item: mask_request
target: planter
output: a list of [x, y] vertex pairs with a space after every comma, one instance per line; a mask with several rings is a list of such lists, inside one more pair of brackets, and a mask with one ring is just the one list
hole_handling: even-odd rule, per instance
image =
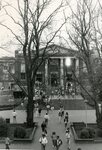
[[[102, 143], [102, 137], [100, 137], [97, 135], [97, 131], [100, 129], [96, 126], [98, 125], [94, 123], [89, 123], [87, 124], [87, 128], [86, 127], [86, 126], [84, 122], [73, 122], [71, 127], [72, 129], [73, 134], [75, 142], [91, 143]], [[79, 136], [81, 132], [82, 128], [83, 130], [85, 127], [86, 129], [91, 128], [95, 130], [95, 136], [92, 138], [80, 138], [80, 136]]]
[[[34, 127], [33, 125], [32, 130], [31, 128], [30, 131], [29, 136], [28, 136], [24, 138], [15, 138], [14, 135], [14, 129], [17, 127], [24, 127], [26, 131], [27, 130], [29, 130], [27, 127], [26, 129], [26, 123], [22, 124], [17, 124], [19, 123], [15, 124], [9, 124], [9, 128], [10, 128], [9, 132], [9, 136], [12, 142], [32, 142], [32, 141], [34, 137], [34, 135], [38, 126], [38, 123], [36, 122], [34, 122]], [[0, 139], [0, 143], [4, 143], [5, 141], [5, 137], [3, 137]], [[13, 133], [10, 133], [10, 129], [12, 132]], [[13, 130], [12, 131], [12, 129], [13, 129]]]
[[35, 121], [33, 129], [29, 137], [27, 138], [13, 138], [14, 143], [15, 142], [19, 141], [20, 143], [21, 141], [24, 142], [24, 141], [27, 142], [27, 141], [30, 142], [33, 140], [34, 136], [35, 133], [38, 126], [38, 123], [36, 122]]

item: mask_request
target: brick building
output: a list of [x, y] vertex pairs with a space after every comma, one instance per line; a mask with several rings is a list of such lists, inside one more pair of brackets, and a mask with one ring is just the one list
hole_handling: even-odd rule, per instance
[[[79, 77], [80, 73], [79, 69], [80, 61], [78, 58], [78, 52], [67, 48], [56, 45], [50, 45], [48, 48], [48, 52], [49, 58], [42, 64], [37, 72], [36, 79], [36, 81], [38, 81], [52, 87], [59, 87], [59, 85], [62, 89], [67, 90], [69, 83], [72, 84], [75, 90], [77, 85], [74, 79], [74, 77], [72, 71], [73, 69], [77, 77], [78, 75]], [[22, 85], [24, 86], [26, 85], [26, 81], [25, 66], [23, 56], [21, 52], [16, 50], [15, 53], [15, 58], [8, 58], [10, 57], [2, 58], [0, 60], [1, 65], [2, 63], [7, 66], [9, 66], [9, 73], [7, 70], [6, 72], [6, 76], [4, 76], [4, 68], [0, 69], [3, 70], [1, 75], [0, 78], [0, 82], [2, 86], [5, 86], [5, 81], [7, 85], [7, 81], [8, 83], [8, 87], [10, 86], [12, 87], [15, 83], [11, 75], [10, 76], [10, 72], [13, 73], [14, 76], [20, 81], [22, 81]], [[66, 66], [66, 59], [67, 59], [70, 58], [71, 62], [70, 66]], [[32, 50], [32, 54], [34, 53]], [[52, 55], [50, 54], [55, 53]], [[7, 76], [8, 74], [8, 78]]]
[[14, 78], [13, 80], [12, 76], [15, 75], [15, 58], [13, 57], [3, 57], [1, 58], [0, 59], [0, 88], [4, 87], [5, 88], [9, 88], [13, 85], [11, 84], [14, 84]]

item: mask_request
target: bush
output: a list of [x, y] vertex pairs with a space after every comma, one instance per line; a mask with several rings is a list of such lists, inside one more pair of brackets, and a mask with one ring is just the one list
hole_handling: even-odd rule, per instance
[[82, 129], [82, 130], [80, 134], [80, 138], [84, 139], [87, 138], [85, 139], [90, 138], [94, 138], [95, 136], [95, 130], [92, 128], [86, 128]]
[[98, 129], [97, 131], [97, 135], [98, 137], [102, 137], [102, 129]]
[[19, 138], [24, 138], [26, 135], [26, 131], [24, 127], [19, 127], [21, 126], [17, 127], [16, 127], [14, 131], [14, 137]]
[[82, 130], [80, 134], [80, 138], [85, 139], [85, 138], [89, 138], [89, 133], [87, 129], [82, 129]]
[[6, 121], [2, 118], [0, 118], [0, 137], [6, 137], [8, 132], [8, 124], [7, 126]]
[[102, 131], [102, 122], [100, 122], [99, 124], [98, 122], [98, 126]]
[[95, 130], [92, 128], [87, 128], [87, 129], [89, 133], [89, 138], [94, 138], [95, 136]]
[[5, 119], [1, 117], [0, 118], [0, 124], [5, 123], [6, 123]]

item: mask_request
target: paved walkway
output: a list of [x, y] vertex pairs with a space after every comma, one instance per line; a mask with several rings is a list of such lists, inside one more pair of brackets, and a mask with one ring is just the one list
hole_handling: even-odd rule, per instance
[[[56, 109], [54, 112], [50, 112], [50, 120], [48, 126], [48, 141], [49, 141], [47, 145], [46, 150], [53, 150], [51, 140], [51, 133], [52, 131], [56, 131], [57, 134], [61, 137], [63, 141], [63, 145], [61, 146], [60, 150], [67, 150], [67, 145], [65, 139], [65, 130], [63, 122], [60, 124], [58, 121], [58, 117]], [[24, 150], [22, 149], [28, 150], [32, 149], [33, 150], [40, 150], [39, 137], [40, 139], [41, 134], [41, 130], [40, 126], [42, 121], [43, 121], [43, 117], [45, 113], [43, 110], [41, 118], [37, 117], [35, 117], [35, 121], [37, 121], [39, 122], [39, 126], [36, 132], [35, 137], [32, 143], [15, 143], [11, 144], [11, 149], [16, 150]], [[69, 111], [70, 120], [71, 122], [76, 121], [86, 121], [87, 118], [87, 122], [95, 122], [95, 111], [93, 110], [88, 110], [86, 115], [86, 111], [84, 110], [69, 110], [68, 113]], [[71, 137], [71, 150], [77, 150], [78, 147], [81, 147], [82, 149], [83, 150], [102, 150], [102, 144], [77, 144], [74, 142], [73, 135]], [[18, 109], [17, 114], [17, 121], [20, 122], [24, 122], [26, 119], [26, 115], [25, 111], [19, 111]], [[12, 111], [2, 111], [1, 113], [0, 111], [0, 116], [6, 118], [10, 117], [12, 123]], [[5, 148], [4, 144], [1, 143], [0, 145], [0, 149], [4, 149]]]
[[[63, 145], [61, 146], [60, 150], [67, 150], [67, 145], [65, 139], [65, 130], [63, 122], [61, 124], [58, 122], [57, 111], [55, 110], [54, 112], [50, 112], [50, 120], [48, 126], [48, 141], [49, 141], [47, 145], [46, 150], [53, 150], [50, 136], [52, 131], [56, 131], [57, 134], [61, 137], [63, 141]], [[39, 122], [39, 126], [36, 132], [35, 137], [32, 143], [15, 143], [11, 144], [11, 149], [16, 150], [24, 150], [22, 149], [28, 150], [32, 149], [33, 150], [40, 150], [39, 137], [40, 139], [41, 134], [41, 130], [40, 126], [42, 121], [43, 121], [43, 117], [45, 113], [43, 110], [41, 118], [37, 117], [35, 117], [35, 121], [37, 121]], [[86, 113], [85, 110], [69, 110], [68, 113], [69, 111], [70, 120], [71, 122], [76, 121], [86, 121], [87, 118], [87, 122], [95, 122], [95, 111], [93, 110], [88, 110], [86, 115]], [[82, 149], [83, 150], [102, 150], [102, 144], [81, 144], [77, 144], [74, 142], [73, 135], [71, 137], [71, 150], [77, 150], [78, 147], [81, 147]], [[24, 122], [26, 120], [26, 116], [25, 111], [19, 111], [18, 109], [17, 114], [17, 121], [20, 122]], [[0, 116], [6, 118], [10, 117], [12, 123], [12, 111], [2, 111], [1, 113], [0, 111]], [[2, 142], [0, 145], [0, 149], [4, 149], [5, 147], [5, 146]]]

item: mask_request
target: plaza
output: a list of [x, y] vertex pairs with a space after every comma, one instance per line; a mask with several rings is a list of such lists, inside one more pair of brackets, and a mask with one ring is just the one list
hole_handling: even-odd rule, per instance
[[[49, 113], [50, 117], [50, 118], [47, 130], [48, 130], [48, 134], [47, 136], [48, 140], [48, 144], [47, 145], [46, 150], [53, 150], [52, 145], [51, 137], [51, 133], [54, 131], [56, 131], [57, 135], [59, 135], [61, 138], [63, 142], [62, 146], [61, 146], [60, 150], [65, 150], [67, 149], [67, 145], [65, 137], [65, 129], [63, 121], [62, 121], [60, 125], [58, 118], [58, 110], [54, 110], [54, 111]], [[16, 150], [24, 150], [22, 149], [30, 150], [28, 149], [36, 150], [40, 150], [40, 146], [39, 139], [41, 135], [41, 127], [40, 127], [44, 117], [46, 110], [43, 110], [42, 113], [41, 117], [35, 117], [34, 115], [34, 121], [37, 121], [38, 123], [38, 127], [35, 133], [34, 138], [32, 142], [33, 143], [22, 142], [24, 143], [19, 142], [15, 143], [15, 142], [10, 145], [11, 149]], [[81, 147], [82, 149], [83, 150], [101, 150], [102, 144], [100, 143], [81, 143], [75, 143], [72, 132], [71, 134], [71, 150], [77, 150], [78, 147]], [[69, 118], [70, 122], [75, 122], [82, 121], [86, 122], [86, 114], [85, 110], [66, 110], [69, 114]], [[26, 114], [25, 110], [16, 110], [17, 114], [17, 122], [22, 123], [26, 121]], [[87, 110], [87, 122], [90, 123], [95, 123], [96, 118], [95, 117], [95, 110], [91, 109], [93, 110]], [[10, 111], [2, 111], [0, 112], [0, 116], [6, 119], [6, 118], [10, 118], [11, 123], [13, 121], [12, 114], [12, 110], [8, 110]], [[0, 143], [0, 149], [4, 149], [5, 147], [4, 143]]]
[[[93, 0], [76, 0], [68, 1], [70, 0], [62, 1], [41, 0], [32, 1], [28, 0], [4, 1], [0, 0], [0, 12], [1, 16], [0, 27], [1, 31], [0, 56], [0, 116], [2, 121], [0, 123], [0, 149], [8, 149], [9, 145], [9, 141], [4, 143], [4, 138], [8, 139], [11, 138], [10, 150], [45, 150], [45, 144], [42, 140], [38, 142], [42, 135], [43, 138], [42, 132], [47, 137], [48, 141], [46, 146], [46, 150], [54, 150], [53, 146], [60, 150], [65, 150], [69, 149], [65, 133], [71, 131], [71, 139], [69, 136], [71, 150], [102, 150], [102, 72], [102, 30], [101, 26], [102, 14], [102, 3], [98, 0], [94, 4]], [[56, 132], [57, 136], [54, 138], [56, 143], [52, 145], [52, 140], [51, 138], [52, 132]], [[41, 129], [41, 125], [44, 120], [45, 126], [47, 126], [47, 132]], [[62, 144], [60, 148], [57, 148], [59, 146], [58, 135], [62, 140]], [[67, 125], [70, 122], [72, 128], [66, 129]], [[5, 54], [1, 55], [1, 50], [5, 51]], [[64, 111], [67, 115], [63, 117]], [[78, 140], [76, 143], [75, 138], [76, 136]], [[45, 119], [45, 115], [49, 117]], [[74, 125], [76, 121], [77, 127]], [[33, 134], [34, 132], [34, 137], [32, 141]], [[42, 112], [40, 117], [40, 111]], [[67, 116], [67, 119], [63, 118]], [[94, 123], [89, 125], [88, 123]], [[3, 135], [2, 132], [6, 132]]]

